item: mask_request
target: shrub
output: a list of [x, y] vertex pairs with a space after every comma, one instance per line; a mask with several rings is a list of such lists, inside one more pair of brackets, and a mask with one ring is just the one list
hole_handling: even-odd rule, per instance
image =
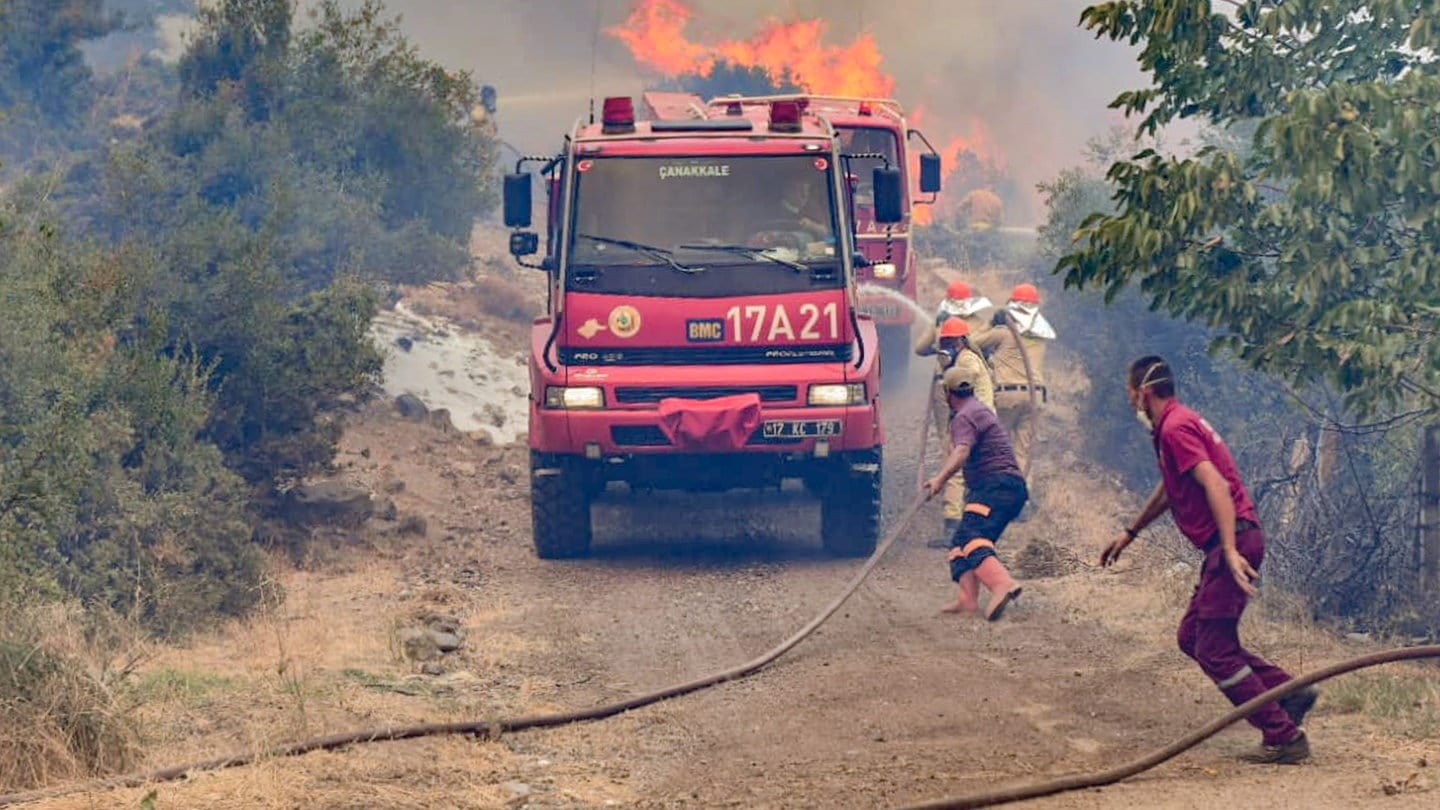
[[108, 774], [130, 768], [137, 752], [137, 733], [124, 707], [110, 687], [126, 673], [107, 666], [117, 654], [135, 651], [127, 624], [107, 611], [84, 612], [66, 606], [42, 611], [18, 609], [7, 603], [7, 623], [0, 631], [0, 729], [0, 790], [25, 790], [61, 780]]

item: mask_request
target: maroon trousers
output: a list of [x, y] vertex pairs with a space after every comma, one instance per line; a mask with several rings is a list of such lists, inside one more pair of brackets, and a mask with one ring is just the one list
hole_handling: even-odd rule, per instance
[[[1248, 599], [1225, 563], [1223, 551], [1217, 539], [1206, 552], [1198, 585], [1179, 627], [1177, 638], [1180, 649], [1195, 661], [1234, 705], [1239, 705], [1292, 678], [1285, 671], [1243, 648], [1238, 635], [1239, 622]], [[1278, 703], [1272, 702], [1255, 711], [1246, 720], [1262, 731], [1265, 745], [1277, 745], [1291, 742], [1299, 731]], [[1264, 555], [1264, 533], [1257, 527], [1237, 532], [1237, 550], [1258, 572]]]

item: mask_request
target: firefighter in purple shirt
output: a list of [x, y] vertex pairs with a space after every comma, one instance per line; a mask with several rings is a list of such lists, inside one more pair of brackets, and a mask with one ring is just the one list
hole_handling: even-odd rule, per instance
[[1021, 590], [997, 556], [995, 545], [1006, 527], [1017, 517], [1029, 496], [1010, 439], [994, 411], [975, 396], [975, 390], [983, 383], [980, 375], [988, 373], [982, 364], [950, 367], [941, 380], [950, 398], [952, 450], [941, 472], [921, 486], [927, 500], [943, 490], [948, 479], [963, 470], [966, 487], [965, 504], [959, 524], [951, 538], [948, 558], [951, 578], [959, 586], [956, 600], [942, 609], [948, 613], [979, 612], [978, 594], [981, 583], [991, 592], [983, 614], [988, 621], [999, 620], [1008, 604], [1021, 594]]
[[[1162, 477], [1136, 521], [1102, 551], [1101, 566], [1110, 566], [1142, 530], [1169, 510], [1181, 532], [1204, 554], [1200, 579], [1177, 633], [1180, 649], [1195, 661], [1235, 706], [1292, 679], [1285, 671], [1243, 648], [1237, 632], [1246, 601], [1259, 592], [1255, 586], [1264, 553], [1264, 539], [1256, 512], [1229, 449], [1208, 422], [1176, 399], [1174, 379], [1168, 364], [1158, 356], [1146, 356], [1132, 363], [1126, 388], [1138, 419], [1150, 429]], [[1260, 750], [1246, 758], [1256, 763], [1296, 764], [1310, 757], [1309, 743], [1300, 723], [1317, 699], [1318, 690], [1309, 687], [1256, 710], [1247, 720], [1264, 734]]]

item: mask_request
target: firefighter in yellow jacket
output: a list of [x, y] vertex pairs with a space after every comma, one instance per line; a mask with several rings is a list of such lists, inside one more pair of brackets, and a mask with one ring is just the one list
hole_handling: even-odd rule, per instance
[[[977, 334], [985, 329], [990, 321], [986, 312], [994, 307], [989, 299], [974, 292], [969, 284], [962, 280], [955, 280], [948, 285], [945, 297], [938, 306], [933, 324], [926, 329], [914, 348], [915, 354], [922, 357], [935, 356], [939, 347], [939, 328], [944, 322], [953, 317], [961, 319], [968, 327], [971, 335]], [[949, 408], [947, 397], [937, 381], [933, 391], [935, 430], [948, 436]], [[948, 361], [942, 357], [936, 380], [949, 366]], [[993, 403], [987, 395], [985, 402], [993, 407]]]
[[962, 280], [955, 280], [948, 285], [945, 297], [938, 306], [933, 324], [927, 329], [915, 346], [915, 354], [922, 356], [933, 355], [939, 327], [950, 317], [958, 317], [965, 321], [972, 333], [978, 333], [989, 323], [985, 313], [994, 306], [989, 299], [975, 293], [969, 284]]
[[[939, 381], [950, 368], [963, 368], [980, 381], [974, 388], [974, 397], [993, 410], [995, 406], [990, 370], [983, 357], [969, 342], [970, 327], [961, 317], [949, 317], [939, 326], [934, 343], [928, 353], [936, 356], [937, 364], [935, 380]], [[950, 548], [950, 539], [963, 517], [965, 485], [963, 475], [957, 474], [946, 482], [943, 500], [944, 536], [927, 542], [928, 547], [946, 549]], [[943, 386], [937, 383], [932, 386], [932, 412], [944, 435], [948, 437], [951, 406], [949, 397]]]
[[[974, 338], [974, 343], [989, 361], [995, 376], [995, 410], [1012, 441], [1015, 455], [1020, 467], [1028, 473], [1037, 413], [1036, 404], [1046, 400], [1047, 394], [1044, 378], [1045, 343], [1057, 338], [1054, 330], [1039, 311], [1040, 297], [1035, 285], [1026, 283], [1016, 286], [1006, 307], [996, 312], [992, 325]], [[1013, 333], [1006, 320], [1016, 328]], [[1020, 342], [1014, 336], [1018, 331]]]

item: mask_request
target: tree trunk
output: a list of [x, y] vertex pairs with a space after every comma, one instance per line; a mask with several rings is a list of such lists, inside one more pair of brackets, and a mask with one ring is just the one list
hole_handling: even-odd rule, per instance
[[1421, 510], [1420, 519], [1421, 567], [1420, 585], [1422, 594], [1433, 594], [1440, 590], [1440, 425], [1429, 425], [1424, 430], [1422, 465]]

